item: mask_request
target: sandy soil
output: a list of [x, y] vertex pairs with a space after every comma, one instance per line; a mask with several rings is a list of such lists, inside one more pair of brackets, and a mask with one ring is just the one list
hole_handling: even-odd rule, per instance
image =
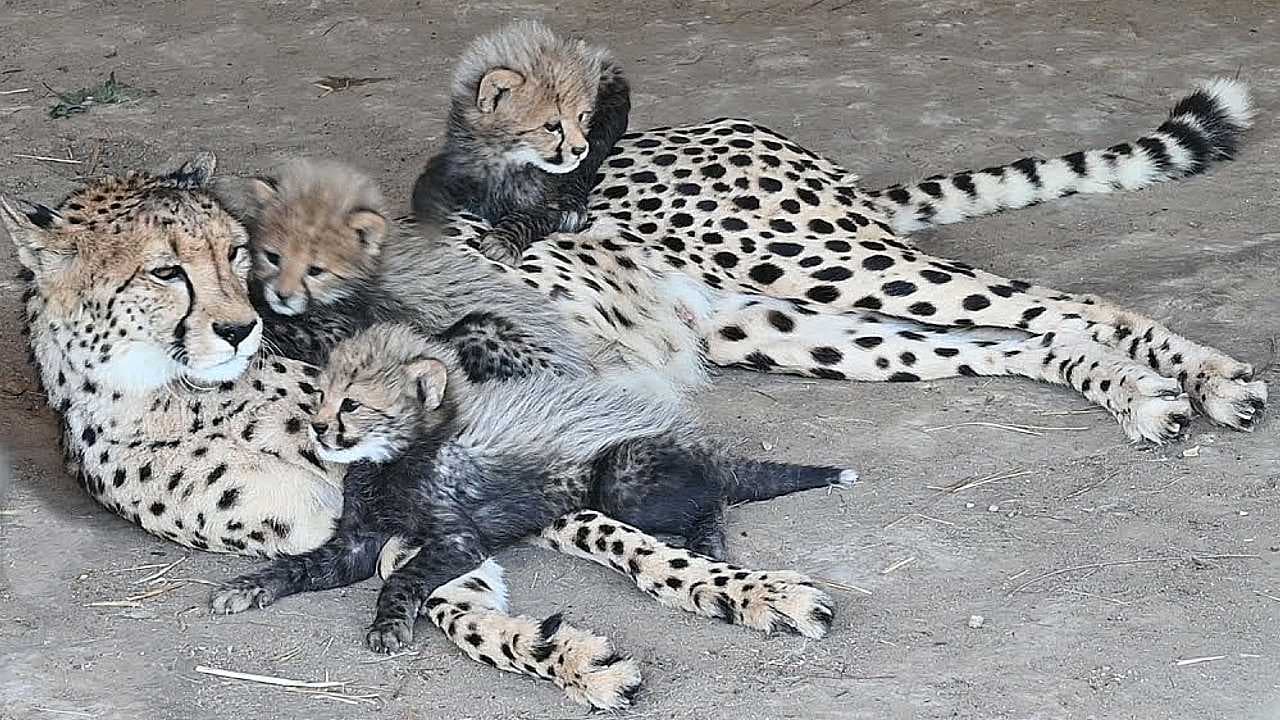
[[[634, 78], [636, 127], [747, 115], [863, 172], [867, 185], [1129, 139], [1158, 123], [1172, 99], [1198, 77], [1240, 72], [1255, 85], [1261, 116], [1237, 160], [1197, 179], [1125, 196], [1079, 198], [929, 233], [922, 242], [936, 252], [1064, 289], [1097, 292], [1160, 318], [1196, 339], [1265, 366], [1280, 328], [1277, 178], [1280, 174], [1280, 28], [1273, 2], [1096, 2], [642, 0], [558, 3], [27, 1], [0, 3], [0, 91], [34, 89], [0, 96], [0, 172], [5, 190], [51, 202], [71, 187], [76, 173], [145, 165], [192, 148], [215, 148], [228, 170], [262, 169], [283, 152], [358, 159], [401, 198], [442, 129], [449, 65], [466, 40], [513, 15], [542, 15], [565, 31], [586, 32], [614, 47]], [[562, 609], [574, 622], [602, 632], [642, 661], [648, 684], [631, 716], [641, 718], [1256, 718], [1280, 718], [1280, 453], [1274, 420], [1247, 436], [1196, 423], [1186, 444], [1152, 451], [1129, 446], [1114, 423], [1065, 391], [1014, 380], [965, 379], [908, 386], [816, 382], [725, 371], [702, 401], [711, 429], [748, 454], [855, 465], [868, 482], [839, 496], [816, 492], [732, 512], [732, 553], [744, 564], [797, 569], [870, 592], [837, 591], [838, 619], [829, 639], [768, 638], [664, 610], [606, 571], [527, 547], [504, 553], [517, 609], [540, 614]], [[15, 480], [0, 516], [0, 718], [566, 718], [586, 715], [550, 685], [494, 672], [465, 660], [437, 635], [425, 632], [415, 655], [379, 662], [361, 645], [374, 585], [289, 600], [268, 611], [213, 619], [204, 613], [205, 585], [249, 568], [250, 560], [195, 554], [167, 573], [188, 583], [137, 584], [153, 571], [133, 568], [185, 559], [187, 551], [143, 534], [95, 505], [60, 470], [52, 421], [34, 387], [21, 345], [12, 256], [5, 250], [0, 266], [0, 440], [9, 447]], [[150, 93], [134, 102], [54, 121], [42, 83], [65, 90], [97, 83], [109, 73]], [[333, 678], [377, 699], [356, 705], [198, 675], [197, 664], [311, 680]], [[310, 83], [326, 75], [389, 78], [325, 96]], [[1080, 565], [1160, 558], [1169, 560], [1065, 572], [1011, 592], [1038, 576]], [[1026, 434], [958, 423], [982, 420], [1053, 428]], [[92, 606], [140, 594], [150, 587], [171, 589], [128, 607]], [[25, 159], [19, 153], [79, 159], [79, 165]]]

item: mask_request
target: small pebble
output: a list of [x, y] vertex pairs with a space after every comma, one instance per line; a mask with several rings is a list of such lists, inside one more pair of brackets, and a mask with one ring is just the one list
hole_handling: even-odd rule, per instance
[[969, 628], [975, 629], [979, 629], [983, 627], [985, 623], [985, 619], [983, 616], [974, 614], [970, 616], [967, 623]]
[[988, 506], [988, 511], [991, 512], [998, 512], [1000, 509], [998, 505], [992, 505]]

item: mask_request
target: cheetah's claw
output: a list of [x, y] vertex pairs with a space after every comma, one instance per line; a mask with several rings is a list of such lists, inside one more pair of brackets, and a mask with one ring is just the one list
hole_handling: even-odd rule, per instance
[[499, 231], [490, 231], [478, 240], [478, 250], [488, 259], [510, 266], [518, 265], [521, 255], [517, 243], [511, 238]]
[[376, 619], [366, 635], [366, 643], [371, 650], [383, 654], [389, 654], [399, 651], [412, 643], [414, 635], [413, 623], [404, 619]]
[[264, 608], [272, 604], [275, 600], [274, 593], [252, 581], [237, 581], [233, 580], [212, 592], [209, 600], [210, 610], [213, 614], [223, 614], [228, 615], [238, 613], [251, 608]]

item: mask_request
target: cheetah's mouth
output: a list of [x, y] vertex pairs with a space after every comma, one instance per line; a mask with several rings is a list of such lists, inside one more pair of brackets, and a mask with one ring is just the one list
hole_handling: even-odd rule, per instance
[[529, 165], [551, 174], [566, 174], [576, 169], [581, 162], [583, 156], [575, 156], [562, 152], [558, 152], [550, 158], [544, 157], [540, 152], [526, 147], [517, 150], [509, 155], [509, 160], [520, 165]]

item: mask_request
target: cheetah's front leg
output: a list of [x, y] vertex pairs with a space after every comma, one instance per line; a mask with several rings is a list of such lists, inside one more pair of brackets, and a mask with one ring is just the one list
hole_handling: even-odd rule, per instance
[[595, 512], [584, 511], [564, 515], [541, 533], [541, 539], [554, 549], [613, 569], [631, 578], [640, 589], [664, 605], [760, 630], [766, 633], [789, 632], [812, 638], [823, 638], [830, 628], [834, 615], [831, 599], [803, 575], [788, 571], [772, 572], [751, 571], [723, 562], [715, 561], [663, 543], [647, 534]]
[[278, 557], [264, 568], [226, 582], [212, 592], [209, 603], [211, 611], [216, 614], [233, 614], [252, 608], [263, 608], [284, 597], [297, 593], [342, 587], [370, 578], [374, 573], [378, 552], [385, 537], [340, 531], [330, 541], [315, 550], [299, 555]]
[[641, 684], [641, 676], [637, 662], [618, 653], [607, 639], [569, 625], [557, 613], [541, 621], [524, 616], [509, 616], [501, 567], [489, 560], [474, 570], [439, 587], [427, 598], [423, 613], [459, 648], [472, 659], [509, 672], [524, 674], [552, 681], [574, 701], [590, 707], [610, 710], [628, 707]]

